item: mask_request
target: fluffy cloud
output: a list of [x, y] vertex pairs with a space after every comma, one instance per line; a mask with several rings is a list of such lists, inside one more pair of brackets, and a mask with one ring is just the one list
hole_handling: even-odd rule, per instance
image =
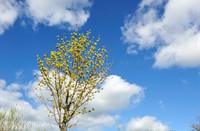
[[143, 116], [145, 117], [138, 118], [134, 118], [128, 123], [126, 129], [127, 127], [127, 131], [148, 131], [146, 130], [151, 131], [169, 131], [169, 130], [168, 126], [164, 124], [159, 121], [154, 117], [150, 116]]
[[[68, 29], [74, 28], [76, 25], [79, 27], [83, 26], [86, 23], [90, 16], [89, 9], [92, 5], [92, 2], [89, 0], [37, 0], [26, 0], [22, 2], [23, 1], [11, 0], [0, 0], [1, 5], [0, 12], [0, 21], [1, 19], [0, 26], [0, 35], [2, 35], [9, 27], [13, 25], [17, 18], [18, 18], [19, 14], [25, 17], [21, 17], [23, 18], [28, 18], [32, 20], [35, 26], [39, 24], [43, 24], [47, 26], [51, 26], [68, 27]], [[23, 19], [20, 25], [24, 26], [26, 24]]]
[[[18, 88], [24, 89], [23, 91], [27, 90], [26, 89], [26, 85], [22, 85], [17, 83], [13, 83], [9, 85], [6, 85], [6, 81], [1, 79], [0, 82], [1, 87], [0, 90], [0, 110], [4, 110], [9, 109], [12, 107], [16, 107], [18, 112], [22, 114], [24, 114], [23, 115], [27, 121], [31, 123], [31, 126], [33, 131], [39, 127], [42, 129], [50, 130], [55, 129], [53, 130], [58, 130], [58, 129], [55, 124], [49, 117], [48, 119], [47, 113], [43, 113], [46, 112], [47, 112], [46, 107], [42, 105], [37, 105], [39, 106], [35, 107], [29, 102], [25, 100], [24, 101], [25, 96], [23, 93], [15, 89], [20, 89]], [[52, 122], [51, 124], [50, 126], [50, 122]], [[3, 82], [3, 86], [2, 84]]]
[[112, 75], [108, 77], [103, 85], [102, 84], [103, 89], [100, 94], [96, 94], [95, 99], [90, 103], [89, 104], [90, 107], [96, 107], [96, 111], [99, 112], [110, 112], [110, 111], [123, 109], [131, 105], [131, 104], [135, 104], [141, 101], [142, 98], [144, 97], [143, 88], [135, 84], [132, 84], [126, 81], [119, 76], [115, 75]]
[[137, 54], [137, 50], [135, 49], [135, 45], [130, 45], [127, 49], [127, 53], [131, 55], [133, 55]]
[[0, 0], [1, 7], [0, 10], [0, 35], [2, 35], [5, 31], [5, 30], [9, 29], [9, 27], [13, 25], [17, 18], [19, 14], [19, 7], [20, 7], [18, 3], [14, 0]]
[[200, 29], [199, 31], [200, 21], [199, 16], [200, 12], [200, 8], [198, 8], [198, 0], [185, 0], [184, 2], [180, 0], [166, 0], [168, 1], [160, 0], [156, 0], [157, 2], [150, 0], [143, 0], [139, 5], [135, 15], [129, 15], [125, 22], [124, 26], [121, 28], [124, 42], [131, 44], [129, 46], [136, 45], [140, 50], [154, 47], [158, 49], [157, 50], [154, 56], [155, 60], [154, 66], [160, 68], [167, 68], [172, 66], [191, 67], [196, 67], [200, 66], [200, 43], [198, 38], [200, 37]]
[[67, 24], [71, 26], [69, 27], [73, 27], [77, 24], [78, 26], [82, 26], [86, 22], [90, 15], [88, 9], [91, 5], [91, 2], [88, 0], [58, 0], [60, 1], [56, 0], [26, 0], [26, 10], [27, 16], [33, 20], [35, 24], [41, 23], [49, 26], [60, 25], [65, 25]]
[[[98, 131], [103, 130], [104, 127], [110, 127], [115, 125], [115, 121], [121, 117], [115, 114], [111, 114], [111, 112], [121, 110], [126, 108], [134, 104], [139, 103], [144, 96], [143, 88], [135, 84], [130, 83], [124, 80], [120, 76], [112, 75], [107, 78], [105, 82], [102, 86], [105, 89], [95, 96], [94, 100], [87, 104], [87, 108], [95, 108], [96, 112], [89, 113], [84, 115], [80, 115], [74, 118], [74, 121], [79, 121], [77, 129], [88, 131], [96, 130]], [[27, 84], [23, 84], [13, 83], [6, 85], [6, 80], [0, 80], [0, 84], [1, 86], [0, 91], [1, 95], [0, 104], [1, 105], [0, 109], [7, 109], [17, 105], [17, 110], [26, 116], [26, 119], [35, 125], [38, 123], [42, 123], [41, 127], [46, 129], [50, 129], [49, 123], [49, 119], [46, 112], [47, 112], [46, 107], [40, 104], [38, 98], [34, 94], [33, 89], [38, 86], [38, 81], [31, 81]], [[55, 131], [57, 129], [54, 122], [53, 125]], [[43, 95], [48, 95], [48, 92]]]
[[0, 89], [5, 87], [6, 85], [6, 81], [2, 79], [0, 79]]
[[117, 118], [118, 120], [118, 116], [114, 116], [107, 114], [102, 114], [104, 113], [99, 114], [89, 113], [91, 114], [80, 115], [75, 118], [75, 120], [79, 121], [78, 122], [78, 126], [76, 127], [82, 131], [84, 130], [85, 131], [102, 131], [104, 127], [110, 127], [114, 125], [116, 120]]
[[112, 126], [114, 125], [116, 120], [120, 117], [116, 115], [111, 115], [110, 112], [117, 111], [124, 109], [132, 105], [136, 104], [140, 102], [144, 96], [143, 88], [135, 84], [130, 83], [126, 81], [119, 76], [115, 75], [110, 75], [106, 80], [104, 84], [102, 85], [103, 89], [100, 94], [96, 94], [94, 100], [87, 104], [88, 108], [95, 108], [95, 112], [87, 114], [88, 115], [80, 115], [74, 119], [80, 121], [78, 128], [88, 131], [97, 130], [102, 130], [103, 127], [107, 127]]

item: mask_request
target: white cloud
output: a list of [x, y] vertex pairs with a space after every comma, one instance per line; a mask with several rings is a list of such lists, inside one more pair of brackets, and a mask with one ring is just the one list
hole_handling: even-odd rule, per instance
[[[74, 121], [79, 121], [77, 128], [82, 130], [89, 131], [95, 130], [100, 131], [105, 127], [111, 127], [116, 124], [116, 120], [121, 116], [114, 114], [109, 114], [112, 112], [119, 111], [128, 107], [134, 104], [139, 103], [144, 96], [143, 88], [135, 84], [130, 83], [124, 80], [120, 77], [116, 75], [112, 75], [107, 78], [105, 82], [102, 86], [105, 89], [95, 96], [94, 100], [88, 103], [88, 109], [95, 108], [95, 112], [89, 113], [84, 115], [80, 115], [74, 118]], [[0, 80], [0, 85], [2, 85], [2, 88], [0, 88], [1, 97], [0, 101], [0, 105], [1, 105], [0, 109], [7, 109], [17, 105], [17, 110], [23, 114], [26, 118], [29, 121], [35, 125], [42, 123], [41, 127], [50, 130], [49, 120], [47, 114], [48, 111], [44, 105], [40, 104], [38, 98], [34, 94], [34, 88], [38, 87], [38, 80], [31, 81], [27, 84], [12, 83], [6, 86], [6, 80]], [[31, 98], [35, 101], [27, 101], [24, 99], [29, 99]], [[53, 124], [55, 130], [57, 129], [54, 122]], [[22, 94], [22, 90], [27, 93]], [[34, 129], [37, 127], [35, 126], [32, 128]], [[49, 95], [46, 93], [46, 97]], [[34, 71], [37, 73], [39, 71]], [[35, 106], [31, 105], [34, 104]]]
[[81, 124], [77, 126], [82, 129], [87, 131], [94, 130], [102, 130], [103, 127], [107, 127], [112, 126], [116, 123], [114, 122], [120, 117], [118, 116], [109, 114], [110, 112], [117, 111], [124, 109], [132, 105], [136, 104], [140, 102], [144, 96], [143, 88], [135, 84], [130, 83], [126, 81], [119, 76], [115, 75], [110, 75], [106, 80], [104, 84], [102, 85], [103, 89], [99, 94], [96, 94], [94, 99], [90, 102], [89, 102], [87, 107], [90, 109], [91, 108], [95, 108], [95, 112], [85, 115], [76, 117], [75, 120], [79, 120]]
[[79, 27], [83, 26], [86, 23], [90, 16], [90, 14], [89, 10], [93, 3], [89, 0], [26, 0], [22, 1], [12, 0], [0, 0], [1, 7], [0, 10], [0, 35], [4, 34], [5, 30], [7, 30], [14, 24], [16, 20], [19, 16], [24, 16], [19, 20], [23, 20], [21, 22], [21, 26], [26, 26], [27, 24], [23, 18], [28, 18], [32, 20], [34, 24], [34, 28], [39, 24], [43, 24], [47, 26], [51, 26], [68, 27], [68, 29], [72, 29], [73, 28], [77, 25]]
[[200, 32], [199, 28], [200, 26], [200, 18], [199, 20], [200, 9], [198, 6], [198, 0], [187, 0], [183, 1], [179, 0], [173, 1], [175, 0], [166, 0], [168, 1], [161, 0], [157, 0], [157, 2], [150, 0], [143, 0], [140, 4], [136, 12], [136, 15], [131, 15], [127, 18], [123, 27], [121, 28], [123, 36], [123, 40], [131, 45], [137, 45], [141, 49], [146, 49], [154, 47], [158, 49], [157, 50], [154, 56], [155, 60], [154, 66], [160, 68], [167, 68], [172, 66], [191, 67], [196, 67], [200, 66]]
[[196, 67], [200, 66], [200, 41], [198, 40], [200, 37], [200, 32], [197, 34], [184, 35], [184, 31], [183, 34], [182, 32], [183, 36], [180, 36], [181, 38], [173, 43], [170, 44], [165, 47], [162, 47], [160, 50], [159, 49], [155, 55], [156, 61], [154, 65], [154, 66], [159, 67], [169, 67], [173, 65], [179, 65], [183, 67]]
[[[38, 97], [42, 93], [43, 96], [45, 100], [50, 96], [50, 93], [46, 90], [44, 89], [46, 88], [40, 88], [39, 84], [38, 86], [39, 81], [37, 80], [33, 81], [30, 81], [27, 85], [28, 91], [29, 89], [27, 96], [27, 97], [31, 98], [36, 102], [40, 102], [40, 99]], [[38, 96], [36, 96], [37, 94]], [[38, 90], [39, 89], [41, 90]]]
[[91, 2], [88, 0], [41, 0], [26, 0], [26, 11], [27, 17], [31, 18], [34, 22], [36, 24], [42, 23], [43, 24], [50, 26], [61, 25], [65, 26], [67, 23], [70, 27], [74, 27], [77, 24], [79, 27], [85, 24], [85, 23], [88, 19], [90, 15], [88, 9], [91, 5]]
[[6, 81], [2, 79], [0, 79], [0, 89], [5, 87], [6, 85]]
[[136, 49], [135, 45], [130, 45], [127, 49], [127, 53], [131, 55], [134, 55], [138, 53]]
[[127, 127], [127, 131], [169, 131], [169, 130], [168, 126], [162, 123], [155, 118], [157, 117], [147, 116], [143, 116], [145, 117], [137, 118], [132, 118], [130, 122], [128, 122], [126, 129]]
[[15, 83], [13, 83], [9, 85], [5, 88], [10, 91], [15, 91], [20, 89], [21, 87], [22, 89], [22, 85]]
[[[51, 128], [53, 127], [54, 129], [54, 130], [58, 130], [54, 123], [52, 122], [52, 127], [51, 126], [50, 123], [52, 120], [47, 116], [48, 114], [43, 112], [47, 112], [46, 107], [42, 105], [37, 105], [39, 106], [35, 107], [29, 102], [23, 99], [26, 97], [20, 92], [21, 91], [11, 89], [12, 87], [16, 87], [17, 85], [17, 88], [21, 86], [23, 86], [17, 83], [12, 83], [9, 85], [4, 84], [3, 88], [0, 88], [0, 110], [4, 110], [9, 109], [12, 107], [16, 107], [18, 112], [22, 114], [28, 122], [30, 122], [32, 127], [33, 128], [29, 129], [33, 131], [40, 126], [42, 128], [40, 129], [52, 130]], [[6, 83], [5, 80], [0, 80], [0, 84], [4, 81], [3, 83]], [[24, 87], [23, 89], [25, 89]]]
[[148, 5], [155, 6], [159, 5], [163, 3], [163, 0], [144, 0], [142, 1], [141, 1], [140, 5], [139, 5], [141, 9], [144, 8], [146, 7], [144, 6], [150, 6]]
[[18, 3], [14, 0], [0, 0], [0, 8], [1, 6], [0, 11], [0, 35], [2, 35], [5, 31], [6, 30], [10, 28], [10, 26], [12, 26], [16, 20], [19, 14], [19, 7], [20, 7]]
[[110, 127], [114, 125], [117, 118], [117, 116], [114, 116], [106, 114], [97, 114], [89, 113], [91, 114], [80, 115], [75, 118], [75, 120], [76, 120], [80, 121], [78, 122], [78, 126], [77, 127], [82, 130], [87, 131], [102, 131], [104, 127]]
[[111, 75], [106, 79], [104, 84], [102, 85], [103, 89], [99, 94], [96, 94], [94, 100], [90, 103], [89, 104], [90, 107], [96, 107], [96, 111], [99, 112], [109, 112], [114, 110], [118, 110], [126, 108], [132, 104], [134, 104], [139, 103], [144, 96], [143, 88], [135, 84], [132, 84], [126, 81], [119, 76], [115, 75]]

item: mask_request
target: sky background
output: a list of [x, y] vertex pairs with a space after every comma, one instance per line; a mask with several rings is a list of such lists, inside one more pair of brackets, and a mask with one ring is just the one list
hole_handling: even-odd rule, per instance
[[171, 129], [177, 131], [189, 131], [191, 124], [197, 122], [195, 118], [199, 115], [200, 105], [200, 7], [200, 0], [131, 0], [95, 0], [97, 1], [84, 0], [0, 0], [0, 109], [7, 109], [13, 106], [17, 105], [17, 109], [27, 117], [25, 118], [33, 123], [43, 123], [44, 128], [49, 129], [49, 121], [45, 113], [45, 108], [33, 94], [33, 90], [37, 85], [37, 81], [33, 76], [34, 71], [38, 70], [36, 58], [37, 54], [42, 55], [55, 49], [57, 41], [55, 36], [64, 34], [68, 36], [76, 24], [79, 26], [79, 32], [85, 32], [90, 29], [92, 30], [92, 35], [96, 37], [100, 35], [101, 39], [99, 45], [105, 46], [110, 51], [109, 60], [115, 63], [111, 69], [111, 73], [102, 86], [105, 90], [100, 94], [88, 105], [96, 108], [96, 112], [74, 118], [80, 121], [78, 125], [74, 130], [98, 131], [115, 131], [118, 124], [127, 131], [142, 130], [149, 129], [153, 131], [165, 131]]

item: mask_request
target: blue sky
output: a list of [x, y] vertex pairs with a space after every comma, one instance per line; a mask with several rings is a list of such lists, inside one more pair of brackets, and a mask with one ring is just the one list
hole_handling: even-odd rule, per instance
[[[8, 108], [18, 103], [18, 105], [30, 108], [33, 117], [35, 113], [42, 113], [43, 108], [32, 94], [33, 87], [37, 85], [32, 73], [37, 69], [36, 53], [40, 55], [55, 49], [56, 40], [56, 36], [64, 34], [69, 35], [75, 25], [78, 24], [80, 32], [85, 32], [91, 28], [93, 36], [101, 36], [100, 45], [103, 45], [111, 51], [109, 59], [115, 63], [109, 78], [103, 86], [110, 88], [96, 98], [99, 99], [109, 98], [113, 105], [106, 104], [100, 107], [93, 102], [90, 106], [95, 106], [100, 108], [98, 112], [85, 117], [76, 118], [90, 122], [92, 124], [82, 123], [77, 127], [81, 130], [115, 130], [118, 123], [124, 128], [129, 131], [150, 129], [156, 128], [156, 130], [167, 130], [172, 129], [178, 131], [188, 131], [191, 125], [199, 114], [200, 96], [200, 53], [200, 21], [199, 17], [200, 11], [198, 7], [199, 1], [197, 0], [176, 1], [170, 0], [136, 0], [132, 1], [128, 0], [108, 0], [94, 1], [86, 0], [80, 1], [60, 0], [58, 4], [53, 0], [46, 1], [32, 0], [11, 0], [1, 1], [0, 18], [0, 74], [1, 108]], [[111, 89], [115, 90], [114, 85], [118, 94], [114, 94]], [[94, 123], [86, 118], [97, 121], [102, 120], [98, 122]], [[34, 117], [34, 121], [40, 120]], [[137, 121], [141, 126], [137, 127]], [[23, 109], [19, 110], [25, 114]], [[107, 92], [111, 96], [106, 96]]]

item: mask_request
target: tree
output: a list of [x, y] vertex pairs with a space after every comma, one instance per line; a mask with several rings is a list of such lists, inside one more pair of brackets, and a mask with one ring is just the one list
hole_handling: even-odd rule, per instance
[[192, 127], [192, 131], [200, 131], [200, 124], [193, 124]]
[[30, 125], [25, 121], [23, 121], [23, 115], [17, 112], [16, 108], [12, 108], [8, 111], [0, 111], [0, 130], [3, 131], [28, 131], [30, 127]]
[[50, 96], [47, 98], [45, 98], [42, 92], [38, 95], [45, 104], [50, 114], [54, 119], [58, 125], [61, 131], [65, 131], [70, 128], [76, 123], [71, 124], [70, 122], [76, 115], [80, 114], [84, 114], [90, 112], [94, 110], [94, 108], [88, 109], [85, 107], [86, 103], [94, 98], [94, 95], [101, 90], [100, 86], [107, 76], [109, 70], [110, 64], [107, 63], [108, 57], [108, 53], [105, 47], [97, 47], [97, 43], [99, 42], [100, 38], [94, 40], [94, 38], [90, 38], [91, 31], [86, 32], [86, 34], [79, 34], [77, 30], [70, 34], [70, 40], [67, 40], [66, 36], [58, 37], [57, 36], [58, 42], [56, 46], [57, 50], [53, 51], [49, 54], [44, 54], [43, 60], [37, 55], [37, 60], [40, 73], [38, 76], [39, 80], [39, 90], [45, 89], [45, 90], [49, 91]]
[[200, 115], [197, 119], [199, 123], [198, 124], [194, 124], [190, 127], [192, 127], [192, 131], [200, 131]]

